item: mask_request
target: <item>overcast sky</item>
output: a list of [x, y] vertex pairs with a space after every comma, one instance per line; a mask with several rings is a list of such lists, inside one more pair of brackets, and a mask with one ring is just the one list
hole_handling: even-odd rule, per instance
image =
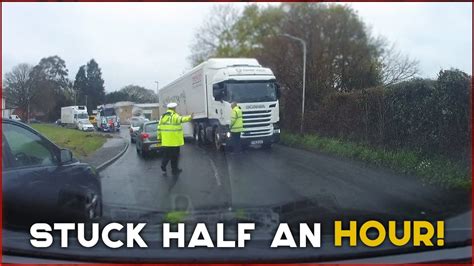
[[[187, 57], [191, 54], [189, 47], [195, 31], [202, 23], [214, 3], [2, 3], [2, 74], [11, 70], [14, 65], [25, 62], [33, 65], [38, 63], [41, 58], [57, 54], [66, 61], [70, 78], [74, 79], [79, 67], [94, 57], [102, 69], [106, 90], [110, 92], [129, 84], [135, 84], [151, 89], [156, 89], [155, 81], [159, 81], [161, 87], [174, 80], [190, 67]], [[472, 3], [354, 3], [353, 6], [375, 35], [382, 35], [395, 44], [399, 50], [420, 62], [421, 73], [422, 77], [435, 77], [439, 70], [453, 67], [472, 73]], [[246, 3], [233, 3], [242, 8]]]

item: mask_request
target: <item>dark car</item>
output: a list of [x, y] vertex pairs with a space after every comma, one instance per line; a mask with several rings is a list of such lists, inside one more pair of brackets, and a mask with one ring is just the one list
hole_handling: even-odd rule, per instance
[[142, 123], [137, 133], [136, 143], [136, 147], [137, 153], [144, 157], [154, 152], [155, 153], [159, 151], [161, 146], [161, 142], [157, 140], [157, 129], [158, 121], [151, 121]]
[[94, 168], [87, 164], [81, 163], [73, 157], [71, 151], [57, 146], [28, 125], [7, 119], [2, 119], [2, 172], [3, 178], [2, 182], [4, 223], [15, 225], [29, 219], [33, 221], [48, 220], [79, 220], [84, 221], [93, 220], [100, 217], [102, 212], [102, 202], [101, 185], [99, 177]]

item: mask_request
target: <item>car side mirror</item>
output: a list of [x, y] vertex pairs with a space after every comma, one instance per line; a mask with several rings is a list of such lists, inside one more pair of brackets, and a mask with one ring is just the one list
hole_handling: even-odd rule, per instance
[[73, 160], [73, 156], [71, 151], [67, 149], [61, 149], [60, 152], [60, 162], [61, 164], [65, 164], [71, 162]]

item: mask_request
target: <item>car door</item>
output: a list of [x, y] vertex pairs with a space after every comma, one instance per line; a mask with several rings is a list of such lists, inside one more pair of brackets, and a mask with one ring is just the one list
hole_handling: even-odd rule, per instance
[[5, 194], [5, 191], [9, 191], [12, 184], [16, 179], [16, 171], [12, 168], [13, 162], [13, 157], [6, 141], [6, 140], [4, 135], [2, 131], [2, 174], [3, 198], [3, 210], [4, 218], [8, 220], [8, 214], [12, 211], [8, 207], [12, 205], [8, 203], [16, 201], [13, 197], [17, 196], [16, 193], [9, 193]]
[[10, 160], [8, 168], [1, 169], [4, 175], [2, 182], [3, 186], [4, 208], [13, 213], [17, 214], [21, 214], [25, 213], [46, 216], [50, 213], [54, 213], [58, 202], [58, 193], [60, 189], [59, 180], [61, 173], [58, 169], [58, 161], [59, 149], [53, 144], [26, 126], [15, 123], [3, 123], [3, 144]]

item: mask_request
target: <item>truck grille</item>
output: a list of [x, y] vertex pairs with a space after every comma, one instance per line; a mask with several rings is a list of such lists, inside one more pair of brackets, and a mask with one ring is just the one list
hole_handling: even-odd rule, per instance
[[260, 110], [256, 111], [242, 111], [243, 116], [243, 120], [244, 132], [242, 132], [242, 138], [250, 138], [257, 137], [268, 136], [272, 135], [273, 128], [271, 122], [270, 124], [271, 118], [271, 110]]

